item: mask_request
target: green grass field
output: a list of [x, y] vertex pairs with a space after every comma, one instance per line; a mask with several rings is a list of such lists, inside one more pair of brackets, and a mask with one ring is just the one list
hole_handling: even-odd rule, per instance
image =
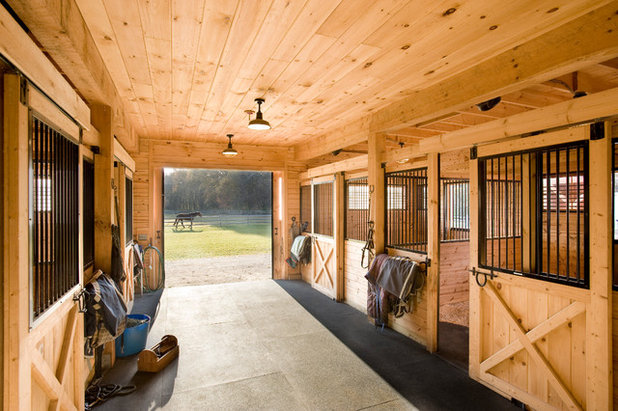
[[194, 231], [185, 230], [175, 231], [169, 226], [165, 227], [165, 260], [175, 260], [191, 258], [270, 253], [271, 251], [271, 224], [235, 224], [218, 227], [205, 225], [201, 226], [194, 226]]

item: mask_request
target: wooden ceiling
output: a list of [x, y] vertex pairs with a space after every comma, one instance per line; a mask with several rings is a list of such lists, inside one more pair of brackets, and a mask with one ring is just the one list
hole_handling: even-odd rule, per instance
[[[226, 133], [234, 133], [238, 143], [246, 143], [290, 146], [351, 122], [417, 90], [427, 87], [574, 19], [607, 3], [602, 1], [570, 0], [543, 0], [508, 2], [497, 0], [454, 2], [450, 1], [356, 0], [75, 0], [128, 113], [133, 126], [141, 137], [181, 140], [224, 141]], [[446, 123], [400, 131], [402, 136], [427, 135], [483, 120], [477, 113], [457, 113]], [[256, 108], [253, 99], [265, 97], [264, 116], [274, 127], [269, 131], [252, 131], [247, 128], [248, 117], [243, 111]]]

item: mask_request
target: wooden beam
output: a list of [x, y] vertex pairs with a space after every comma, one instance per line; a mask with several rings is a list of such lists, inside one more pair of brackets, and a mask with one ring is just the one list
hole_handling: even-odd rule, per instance
[[234, 158], [226, 158], [220, 153], [225, 147], [225, 143], [201, 142], [186, 142], [166, 140], [149, 140], [151, 167], [211, 168], [245, 170], [283, 171], [287, 160], [292, 158], [293, 153], [290, 148], [282, 147], [251, 145], [239, 145], [233, 144], [238, 153]]
[[[468, 367], [470, 377], [477, 380], [481, 379], [480, 369], [480, 365], [482, 361], [482, 341], [481, 336], [483, 317], [483, 313], [481, 309], [480, 290], [475, 281], [473, 276], [470, 276], [469, 283], [469, 369]], [[479, 181], [478, 158], [471, 158], [469, 164], [470, 175], [469, 180], [469, 204], [470, 234], [469, 232], [470, 243], [469, 268], [479, 267], [479, 189]]]
[[605, 138], [589, 142], [589, 194], [590, 266], [590, 303], [586, 319], [586, 347], [587, 357], [586, 380], [587, 404], [588, 409], [611, 409], [613, 402], [613, 394], [612, 329], [612, 276], [613, 237], [612, 230], [612, 162], [613, 148], [610, 122], [605, 122]]
[[428, 206], [427, 223], [428, 227], [427, 236], [427, 248], [428, 256], [431, 260], [431, 264], [427, 271], [427, 334], [426, 338], [427, 348], [429, 352], [435, 352], [438, 348], [438, 322], [439, 296], [440, 252], [440, 223], [439, 219], [440, 213], [439, 205], [440, 189], [440, 176], [439, 153], [433, 153], [427, 156], [427, 190]]
[[133, 158], [129, 154], [118, 140], [114, 138], [113, 146], [114, 156], [117, 159], [127, 167], [130, 171], [135, 171], [135, 162]]
[[477, 150], [478, 157], [484, 157], [498, 154], [515, 152], [525, 150], [569, 143], [584, 140], [588, 140], [589, 136], [589, 125], [583, 125], [581, 126], [567, 128], [531, 136], [515, 138], [498, 143], [479, 146]]
[[310, 145], [306, 142], [300, 143], [294, 146], [295, 152], [295, 159], [298, 161], [304, 161], [353, 145], [367, 141], [369, 133], [369, 129], [371, 117], [365, 117], [360, 120], [332, 131], [324, 135], [315, 138], [311, 140]]
[[415, 92], [410, 96], [374, 114], [371, 123], [371, 131], [383, 131], [401, 128], [433, 119], [494, 97], [516, 91], [530, 85], [542, 82], [596, 63], [607, 60], [618, 55], [618, 20], [615, 15], [617, 3], [613, 3], [593, 11], [581, 17], [473, 67], [434, 86]]
[[111, 274], [111, 250], [112, 242], [111, 229], [113, 209], [113, 191], [111, 185], [114, 174], [113, 159], [113, 147], [114, 137], [112, 133], [112, 112], [109, 106], [94, 106], [92, 110], [93, 123], [100, 132], [99, 147], [100, 152], [95, 157], [94, 169], [95, 187], [95, 233], [94, 266], [106, 273]]
[[384, 170], [382, 167], [382, 162], [384, 155], [385, 140], [386, 136], [382, 134], [373, 134], [369, 136], [368, 144], [369, 148], [368, 161], [368, 181], [370, 192], [370, 218], [374, 223], [376, 229], [374, 233], [374, 249], [375, 255], [385, 252], [385, 234], [384, 229], [385, 225], [385, 212], [384, 195], [385, 191]]
[[[127, 116], [124, 104], [120, 98], [115, 85], [98, 50], [89, 30], [84, 21], [75, 0], [61, 0], [52, 2], [43, 0], [8, 0], [9, 4], [15, 11], [58, 66], [70, 79], [91, 106], [95, 104], [109, 105], [114, 115], [113, 132], [124, 146], [133, 151], [137, 149], [137, 139]], [[28, 65], [34, 65], [29, 60]]]
[[334, 242], [335, 264], [336, 273], [335, 274], [335, 297], [337, 301], [343, 301], [345, 296], [344, 283], [345, 285], [345, 223], [345, 180], [343, 172], [338, 172], [335, 176], [335, 180], [334, 187], [335, 191], [334, 202], [335, 211], [334, 216]]
[[306, 173], [303, 173], [303, 177], [308, 178], [312, 178], [342, 172], [366, 169], [368, 165], [368, 155], [360, 155], [352, 158], [308, 169]]
[[419, 155], [432, 152], [442, 152], [456, 150], [470, 147], [474, 145], [494, 142], [532, 132], [586, 122], [615, 115], [618, 111], [618, 87], [609, 90], [572, 100], [565, 101], [554, 105], [526, 112], [502, 119], [495, 120], [481, 125], [464, 129], [425, 139], [419, 142], [418, 152], [407, 152], [406, 155]]
[[4, 144], [3, 150], [4, 174], [3, 195], [5, 202], [3, 219], [4, 285], [4, 299], [3, 303], [4, 317], [4, 387], [4, 409], [9, 410], [31, 409], [30, 352], [27, 342], [30, 310], [29, 305], [29, 268], [28, 181], [28, 108], [20, 102], [20, 78], [13, 74], [6, 74], [4, 78], [3, 114]]
[[56, 69], [27, 34], [12, 17], [4, 7], [0, 7], [0, 54], [20, 71], [49, 96], [53, 96], [54, 101], [59, 105], [76, 121], [84, 128], [89, 128], [90, 122], [90, 110], [86, 104]]

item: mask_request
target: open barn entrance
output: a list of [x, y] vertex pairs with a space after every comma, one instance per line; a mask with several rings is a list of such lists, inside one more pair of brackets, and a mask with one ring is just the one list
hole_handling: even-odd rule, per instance
[[272, 279], [272, 172], [165, 168], [164, 173], [164, 211], [163, 215], [165, 270], [165, 283], [167, 287], [189, 286]]
[[439, 354], [448, 361], [466, 370], [468, 369], [469, 335], [469, 271], [468, 273], [470, 247], [469, 236], [470, 232], [469, 199], [469, 157], [467, 151], [456, 151], [440, 155], [440, 263], [438, 349]]

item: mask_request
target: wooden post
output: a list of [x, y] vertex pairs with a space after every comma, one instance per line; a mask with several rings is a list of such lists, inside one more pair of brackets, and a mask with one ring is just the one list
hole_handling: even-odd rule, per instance
[[334, 191], [335, 189], [334, 202], [335, 219], [334, 226], [334, 233], [336, 268], [335, 293], [337, 301], [343, 301], [345, 297], [345, 291], [344, 287], [345, 281], [345, 226], [344, 222], [345, 216], [345, 187], [344, 185], [345, 181], [343, 172], [335, 173]]
[[[482, 314], [480, 308], [480, 289], [476, 283], [473, 276], [470, 276], [469, 281], [469, 374], [471, 378], [479, 380], [480, 376], [481, 350], [481, 334]], [[469, 166], [470, 173], [469, 188], [470, 250], [470, 268], [478, 268], [479, 242], [479, 179], [478, 160], [475, 158], [471, 158]]]
[[431, 264], [428, 268], [427, 277], [427, 348], [429, 352], [433, 352], [437, 351], [438, 345], [438, 337], [439, 283], [440, 261], [440, 229], [439, 225], [440, 207], [439, 203], [440, 191], [440, 178], [439, 153], [430, 153], [427, 158], [428, 167], [427, 170], [427, 182], [428, 214], [427, 222], [428, 226], [427, 249]]
[[590, 303], [586, 315], [586, 351], [588, 355], [586, 375], [587, 379], [587, 409], [611, 409], [613, 402], [612, 323], [612, 205], [612, 158], [611, 123], [605, 122], [605, 138], [589, 142], [589, 197], [590, 263]]
[[4, 154], [4, 174], [3, 195], [5, 202], [3, 219], [4, 257], [4, 298], [3, 302], [4, 308], [4, 409], [9, 410], [31, 409], [31, 378], [29, 345], [27, 341], [30, 317], [29, 296], [29, 243], [28, 198], [29, 194], [28, 147], [28, 107], [20, 102], [20, 77], [16, 75], [4, 75]]
[[370, 199], [371, 203], [370, 218], [375, 223], [374, 242], [374, 251], [376, 255], [384, 252], [385, 242], [385, 191], [384, 170], [382, 167], [382, 161], [385, 149], [385, 136], [382, 134], [371, 134], [368, 138], [368, 184], [371, 191]]
[[95, 267], [107, 273], [111, 273], [111, 248], [112, 244], [111, 229], [113, 209], [113, 191], [111, 186], [113, 177], [113, 146], [114, 138], [112, 130], [112, 112], [109, 106], [95, 105], [92, 109], [91, 113], [93, 125], [98, 129], [100, 134], [99, 143], [99, 154], [95, 155], [94, 169], [95, 179], [95, 200], [94, 204], [95, 224], [95, 242], [94, 263]]

